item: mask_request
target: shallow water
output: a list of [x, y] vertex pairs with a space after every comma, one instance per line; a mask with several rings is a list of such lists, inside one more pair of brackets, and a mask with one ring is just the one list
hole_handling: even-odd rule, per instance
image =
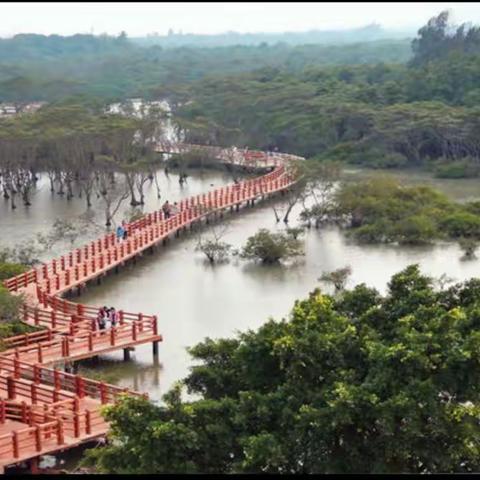
[[[310, 229], [305, 236], [305, 256], [288, 266], [265, 266], [247, 262], [234, 257], [230, 263], [210, 267], [200, 252], [195, 251], [199, 233], [207, 235], [209, 226], [194, 232], [188, 232], [158, 248], [153, 255], [146, 254], [133, 265], [128, 266], [117, 275], [109, 275], [100, 286], [91, 286], [79, 300], [88, 304], [114, 306], [118, 309], [157, 315], [164, 340], [159, 346], [159, 357], [154, 361], [150, 344], [136, 347], [129, 362], [123, 362], [122, 351], [106, 355], [93, 368], [110, 376], [117, 385], [148, 393], [155, 402], [178, 380], [186, 376], [192, 363], [186, 349], [207, 337], [215, 338], [232, 336], [235, 332], [258, 328], [270, 317], [279, 319], [287, 315], [296, 299], [303, 298], [316, 287], [321, 285], [317, 280], [321, 273], [349, 265], [353, 268], [347, 288], [363, 282], [384, 292], [391, 275], [412, 263], [419, 263], [423, 272], [438, 277], [444, 273], [458, 281], [479, 275], [480, 261], [460, 261], [460, 249], [455, 244], [440, 244], [433, 247], [403, 247], [379, 245], [359, 245], [351, 241], [336, 228]], [[13, 243], [34, 231], [50, 225], [55, 217], [66, 218], [83, 212], [85, 204], [74, 199], [70, 202], [52, 197], [46, 189], [38, 191], [38, 201], [28, 210], [21, 206], [13, 213], [0, 203], [2, 242], [6, 239]], [[245, 243], [246, 239], [260, 228], [283, 229], [283, 224], [277, 224], [269, 202], [224, 216], [225, 222], [214, 227], [219, 230], [228, 225], [224, 239], [238, 249]], [[166, 198], [172, 201], [202, 192], [231, 181], [226, 174], [209, 171], [202, 175], [194, 173], [184, 188], [180, 189], [177, 176], [172, 173], [168, 179], [161, 173], [162, 200], [157, 199], [154, 184], [147, 193], [145, 211], [157, 210]], [[430, 182], [457, 200], [478, 198], [475, 185], [468, 181], [441, 181], [430, 178]], [[397, 177], [408, 183], [418, 183], [418, 178], [397, 172]], [[349, 178], [359, 178], [377, 173], [349, 171]], [[292, 212], [292, 227], [298, 218], [299, 209]], [[81, 363], [92, 369], [92, 362]]]
[[393, 177], [402, 183], [413, 185], [424, 184], [443, 192], [451, 198], [460, 202], [464, 202], [476, 200], [480, 198], [480, 179], [476, 178], [466, 179], [447, 179], [435, 178], [431, 173], [423, 171], [405, 170], [379, 169], [357, 169], [349, 167], [344, 172], [345, 178], [356, 179], [370, 178], [385, 175]]
[[[47, 174], [40, 174], [40, 179], [32, 197], [32, 203], [31, 207], [26, 207], [21, 203], [21, 199], [17, 199], [17, 209], [11, 210], [9, 200], [0, 197], [0, 245], [14, 245], [19, 242], [34, 237], [36, 233], [46, 233], [57, 218], [64, 220], [74, 220], [88, 211], [92, 213], [93, 221], [103, 227], [104, 223], [104, 202], [92, 194], [92, 208], [88, 210], [84, 199], [75, 198], [68, 200], [63, 196], [50, 192], [50, 184]], [[167, 199], [172, 203], [180, 199], [208, 191], [208, 190], [232, 182], [231, 178], [225, 172], [209, 170], [203, 173], [199, 171], [191, 171], [186, 184], [180, 187], [177, 174], [171, 172], [167, 177], [161, 167], [157, 172], [157, 177], [161, 192], [161, 198], [157, 199], [157, 192], [154, 180], [145, 184], [145, 204], [142, 211], [147, 212], [158, 210]], [[117, 225], [132, 208], [127, 198], [122, 204], [115, 218]], [[62, 254], [58, 249], [69, 245], [58, 245], [50, 257]], [[80, 243], [85, 243], [87, 237], [83, 236]], [[121, 178], [117, 177], [120, 186]]]
[[[419, 263], [423, 271], [434, 276], [447, 272], [449, 276], [459, 280], [478, 275], [480, 263], [476, 261], [468, 262], [459, 261], [460, 251], [456, 245], [441, 245], [431, 248], [398, 248], [391, 246], [359, 246], [350, 242], [335, 228], [308, 231], [305, 240], [305, 257], [288, 267], [258, 265], [235, 259], [228, 264], [211, 267], [205, 264], [202, 254], [194, 251], [196, 242], [192, 234], [173, 241], [166, 247], [162, 247], [152, 256], [147, 256], [117, 276], [110, 276], [100, 287], [93, 287], [82, 297], [82, 301], [93, 305], [107, 304], [129, 311], [140, 311], [158, 315], [160, 328], [165, 341], [160, 344], [158, 368], [152, 365], [151, 345], [138, 346], [131, 361], [143, 368], [139, 371], [122, 362], [122, 352], [104, 356], [112, 360], [103, 366], [105, 372], [120, 374], [121, 378], [118, 384], [149, 392], [150, 398], [158, 400], [174, 382], [187, 374], [191, 361], [185, 349], [208, 336], [214, 338], [231, 336], [237, 330], [255, 329], [271, 317], [279, 319], [287, 315], [296, 299], [304, 297], [319, 284], [317, 280], [321, 273], [350, 265], [353, 271], [348, 287], [364, 282], [384, 292], [388, 280], [392, 275], [411, 263]], [[231, 218], [229, 234], [224, 239], [239, 248], [259, 227], [279, 228], [269, 207], [257, 207]]]
[[[229, 337], [237, 330], [255, 329], [271, 317], [279, 319], [288, 314], [295, 300], [303, 297], [320, 284], [317, 280], [321, 273], [350, 265], [353, 271], [348, 286], [363, 282], [384, 292], [390, 276], [411, 263], [419, 263], [426, 273], [438, 276], [444, 273], [459, 281], [479, 274], [479, 261], [460, 261], [460, 250], [456, 245], [444, 244], [431, 247], [406, 247], [356, 244], [334, 227], [307, 231], [305, 237], [305, 256], [289, 266], [265, 266], [247, 262], [234, 257], [231, 263], [210, 267], [200, 252], [195, 251], [199, 233], [208, 236], [208, 228], [204, 227], [195, 233], [189, 232], [157, 249], [154, 255], [146, 255], [117, 274], [107, 277], [102, 285], [90, 287], [80, 300], [86, 304], [114, 306], [118, 309], [157, 315], [164, 340], [160, 345], [158, 362], [154, 363], [150, 344], [137, 347], [130, 362], [124, 363], [122, 351], [104, 356], [96, 368], [117, 379], [119, 385], [147, 392], [156, 401], [178, 380], [188, 374], [191, 361], [185, 349], [208, 337]], [[7, 205], [0, 203], [2, 243], [13, 243], [49, 226], [55, 218], [68, 218], [85, 212], [85, 204], [80, 199], [66, 200], [50, 194], [46, 178], [42, 178], [33, 206], [28, 209], [22, 206], [12, 212]], [[184, 187], [180, 188], [177, 175], [171, 173], [167, 178], [161, 170], [158, 176], [163, 197], [158, 201], [154, 184], [147, 188], [145, 212], [158, 209], [167, 197], [171, 202], [231, 182], [227, 174], [213, 171], [193, 172]], [[276, 224], [270, 201], [226, 216], [215, 228], [220, 231], [228, 224], [224, 240], [240, 249], [248, 237], [262, 227], [281, 230], [284, 224]], [[455, 199], [475, 198], [475, 186], [469, 181], [441, 181], [428, 177], [430, 182]], [[350, 171], [346, 175], [351, 179], [381, 174], [377, 171]], [[402, 171], [393, 174], [406, 183], [418, 183], [418, 178]], [[298, 216], [299, 208], [292, 212], [292, 227]], [[122, 207], [124, 212], [130, 208], [127, 203]]]

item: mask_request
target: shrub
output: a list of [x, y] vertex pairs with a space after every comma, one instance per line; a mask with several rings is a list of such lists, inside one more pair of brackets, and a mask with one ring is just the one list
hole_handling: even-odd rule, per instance
[[227, 243], [215, 240], [208, 240], [204, 242], [199, 242], [195, 250], [203, 252], [211, 264], [225, 262], [228, 258], [232, 251], [232, 245]]
[[463, 159], [465, 160], [453, 161], [441, 161], [436, 163], [434, 168], [435, 176], [439, 178], [450, 178], [454, 179], [478, 177], [480, 174], [480, 167], [472, 162], [470, 159]]
[[275, 263], [281, 260], [299, 255], [303, 255], [302, 245], [300, 241], [289, 236], [283, 233], [273, 233], [266, 229], [260, 229], [256, 234], [248, 238], [247, 242], [242, 251], [241, 256], [247, 259], [259, 260], [265, 263], [270, 264]]
[[28, 268], [24, 265], [13, 263], [0, 263], [0, 281], [2, 281], [18, 275], [25, 272]]
[[476, 237], [480, 236], [480, 217], [468, 212], [457, 212], [447, 216], [441, 220], [440, 225], [450, 237], [456, 238], [465, 237]]
[[463, 259], [467, 260], [468, 259], [474, 259], [475, 257], [475, 252], [479, 245], [478, 241], [472, 238], [462, 238], [464, 237], [460, 238], [458, 242], [460, 247], [464, 253]]
[[348, 279], [352, 272], [351, 266], [346, 266], [346, 267], [338, 269], [334, 271], [328, 272], [324, 272], [318, 280], [327, 283], [331, 283], [334, 287], [336, 292], [343, 290]]
[[430, 243], [437, 235], [436, 227], [433, 221], [423, 215], [415, 215], [407, 218], [399, 222], [394, 229], [394, 235], [398, 242], [402, 244], [423, 244]]
[[296, 240], [300, 236], [303, 234], [304, 234], [304, 229], [300, 227], [297, 227], [293, 228], [287, 228], [286, 231], [287, 235]]
[[0, 285], [0, 322], [12, 322], [18, 320], [18, 315], [21, 303], [22, 303], [22, 297], [18, 295], [13, 295], [4, 287]]

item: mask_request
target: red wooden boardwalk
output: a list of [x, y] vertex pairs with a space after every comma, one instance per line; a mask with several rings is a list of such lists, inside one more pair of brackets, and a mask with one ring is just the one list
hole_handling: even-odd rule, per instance
[[261, 176], [180, 201], [178, 214], [166, 219], [161, 211], [155, 211], [128, 225], [129, 235], [127, 240], [118, 240], [113, 232], [48, 263], [5, 281], [5, 286], [12, 292], [24, 295], [23, 320], [27, 324], [46, 327], [43, 331], [11, 338], [4, 341], [8, 349], [0, 354], [0, 468], [73, 446], [105, 434], [109, 428], [100, 415], [100, 405], [114, 402], [121, 393], [141, 394], [48, 368], [58, 362], [79, 360], [122, 348], [126, 348], [149, 342], [155, 343], [162, 341], [156, 316], [119, 311], [119, 325], [106, 330], [97, 330], [95, 321], [98, 308], [72, 302], [61, 298], [62, 294], [76, 289], [118, 267], [177, 232], [219, 211], [251, 203], [255, 200], [289, 188], [295, 181], [294, 173], [289, 169], [289, 162], [301, 158], [283, 154], [268, 155], [263, 152], [234, 151], [213, 147], [175, 144], [158, 146], [158, 151], [170, 153], [198, 150], [208, 151], [223, 162], [247, 168], [263, 168], [271, 171]]

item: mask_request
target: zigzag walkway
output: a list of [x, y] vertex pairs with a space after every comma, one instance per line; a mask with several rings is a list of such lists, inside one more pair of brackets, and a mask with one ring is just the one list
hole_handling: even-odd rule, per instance
[[128, 240], [118, 240], [113, 232], [78, 249], [4, 282], [10, 292], [23, 294], [22, 319], [27, 324], [45, 327], [40, 331], [4, 340], [7, 349], [0, 354], [0, 469], [29, 459], [34, 470], [39, 456], [68, 448], [104, 435], [109, 427], [100, 415], [100, 407], [105, 404], [115, 402], [122, 393], [140, 395], [142, 394], [47, 367], [60, 362], [80, 360], [122, 348], [127, 349], [136, 345], [152, 342], [156, 354], [158, 342], [163, 340], [158, 331], [157, 316], [119, 311], [119, 326], [105, 330], [97, 330], [95, 319], [99, 308], [68, 301], [60, 295], [83, 287], [88, 282], [97, 279], [182, 230], [206, 217], [228, 209], [239, 209], [241, 205], [252, 205], [255, 200], [288, 189], [295, 181], [295, 174], [289, 167], [290, 161], [301, 158], [283, 154], [268, 155], [263, 152], [235, 151], [213, 147], [174, 144], [159, 144], [157, 150], [166, 153], [179, 153], [202, 150], [222, 161], [242, 168], [271, 170], [262, 176], [217, 189], [179, 202], [179, 213], [166, 219], [161, 211], [155, 211], [128, 225], [129, 235]]

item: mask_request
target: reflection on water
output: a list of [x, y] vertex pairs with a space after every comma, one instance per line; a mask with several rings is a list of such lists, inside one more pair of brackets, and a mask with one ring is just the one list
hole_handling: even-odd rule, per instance
[[[84, 302], [97, 305], [104, 304], [130, 311], [140, 311], [158, 315], [160, 330], [165, 338], [158, 351], [163, 368], [160, 373], [160, 383], [154, 385], [153, 372], [145, 371], [144, 379], [137, 377], [123, 364], [101, 366], [106, 372], [119, 370], [121, 374], [119, 385], [148, 391], [152, 398], [159, 399], [175, 381], [187, 375], [191, 364], [186, 348], [208, 337], [215, 338], [231, 336], [235, 331], [257, 328], [270, 317], [279, 319], [287, 315], [296, 299], [305, 297], [311, 290], [320, 285], [318, 279], [322, 272], [350, 265], [353, 271], [348, 287], [363, 282], [385, 292], [387, 282], [392, 275], [411, 263], [419, 263], [424, 273], [439, 276], [444, 272], [459, 281], [479, 274], [478, 261], [460, 262], [461, 252], [456, 245], [442, 244], [432, 247], [399, 248], [394, 246], [360, 246], [349, 240], [336, 228], [307, 231], [305, 238], [305, 257], [288, 267], [258, 265], [235, 259], [228, 264], [211, 267], [206, 264], [201, 254], [195, 251], [196, 240], [194, 234], [189, 233], [165, 247], [160, 247], [153, 256], [148, 255], [119, 275], [110, 276], [100, 287], [91, 287], [82, 298]], [[244, 210], [242, 214], [229, 216], [230, 224], [225, 240], [239, 249], [260, 226], [278, 230], [284, 226], [276, 224], [271, 207], [258, 205], [255, 209]], [[137, 347], [132, 359], [136, 366], [152, 365], [151, 344]], [[123, 353], [119, 352], [105, 357], [121, 361]]]
[[[49, 180], [47, 174], [39, 174], [40, 178], [32, 196], [32, 203], [31, 207], [25, 207], [21, 202], [21, 198], [17, 199], [17, 209], [11, 210], [9, 201], [0, 197], [0, 245], [12, 245], [21, 240], [25, 240], [34, 237], [36, 233], [45, 233], [57, 218], [65, 220], [78, 218], [87, 211], [85, 199], [76, 198], [67, 200], [65, 195], [61, 196], [50, 192]], [[211, 171], [204, 173], [197, 171], [191, 171], [186, 183], [180, 188], [178, 174], [170, 173], [167, 177], [162, 168], [156, 172], [161, 193], [161, 198], [157, 199], [157, 193], [154, 181], [148, 181], [145, 186], [145, 204], [142, 209], [147, 212], [159, 209], [165, 200], [174, 201], [208, 191], [208, 190], [232, 182], [231, 178], [226, 173]], [[92, 211], [93, 220], [100, 225], [104, 225], [104, 202], [96, 195], [92, 195]], [[128, 198], [121, 206], [119, 211], [115, 218], [118, 223], [131, 208]], [[51, 253], [51, 258], [64, 253], [58, 250]], [[121, 182], [120, 176], [117, 181]]]
[[[304, 297], [319, 284], [318, 279], [322, 272], [350, 265], [353, 271], [349, 286], [364, 282], [384, 292], [390, 276], [410, 263], [419, 263], [426, 273], [439, 276], [443, 273], [458, 280], [478, 275], [479, 261], [461, 262], [459, 247], [451, 244], [440, 244], [433, 247], [404, 247], [377, 245], [357, 245], [335, 228], [308, 231], [305, 236], [305, 256], [288, 266], [266, 266], [249, 263], [234, 257], [230, 263], [213, 267], [206, 263], [201, 253], [195, 251], [198, 232], [187, 232], [164, 247], [160, 246], [153, 255], [145, 255], [116, 275], [109, 276], [101, 286], [91, 286], [81, 299], [85, 303], [111, 306], [128, 311], [157, 314], [164, 341], [159, 346], [159, 361], [154, 364], [151, 345], [138, 346], [128, 362], [123, 362], [122, 351], [107, 355], [94, 368], [118, 379], [118, 385], [149, 393], [152, 399], [159, 400], [174, 382], [188, 374], [191, 361], [185, 349], [208, 337], [216, 338], [230, 336], [236, 331], [257, 328], [270, 317], [279, 319], [288, 314], [295, 300]], [[43, 177], [34, 204], [28, 209], [21, 206], [12, 213], [6, 204], [0, 203], [2, 243], [13, 243], [51, 225], [55, 218], [68, 218], [82, 213], [86, 210], [83, 201], [76, 199], [70, 201], [50, 195], [47, 179]], [[157, 199], [154, 183], [147, 188], [145, 211], [157, 210], [166, 198], [173, 201], [231, 182], [226, 174], [210, 171], [203, 173], [193, 172], [184, 188], [179, 187], [177, 174], [166, 177], [161, 170], [158, 175], [163, 198]], [[264, 203], [238, 214], [227, 214], [224, 219], [229, 225], [224, 239], [238, 249], [260, 228], [282, 229], [284, 224], [276, 224], [270, 204]], [[429, 178], [431, 182], [454, 198], [474, 197], [475, 187], [470, 181], [447, 181]], [[346, 175], [351, 179], [374, 175], [380, 172], [350, 171]], [[417, 183], [418, 179], [401, 172], [395, 174], [405, 182]], [[295, 221], [299, 212], [298, 207], [290, 217]], [[119, 218], [129, 207], [126, 203]]]
[[[117, 377], [117, 385], [148, 393], [151, 399], [158, 401], [173, 383], [187, 375], [191, 362], [186, 349], [207, 337], [215, 338], [232, 336], [233, 332], [259, 328], [269, 317], [279, 319], [287, 315], [296, 299], [303, 298], [319, 284], [318, 279], [322, 272], [350, 265], [353, 272], [347, 287], [364, 282], [384, 292], [391, 275], [412, 263], [419, 263], [424, 273], [438, 277], [444, 273], [458, 281], [479, 275], [480, 261], [462, 262], [460, 249], [455, 244], [439, 244], [433, 247], [402, 247], [379, 245], [357, 245], [334, 227], [307, 231], [305, 237], [305, 257], [288, 266], [264, 266], [245, 262], [235, 257], [230, 263], [212, 267], [206, 263], [201, 253], [195, 251], [198, 232], [187, 232], [164, 247], [160, 246], [153, 255], [145, 255], [116, 275], [109, 275], [101, 286], [91, 286], [80, 300], [88, 304], [114, 306], [118, 309], [157, 315], [164, 340], [159, 347], [159, 357], [154, 361], [150, 344], [136, 347], [129, 362], [123, 362], [122, 351], [103, 356], [99, 364], [84, 362], [86, 366]], [[56, 217], [65, 218], [83, 212], [84, 204], [75, 199], [69, 203], [58, 198], [52, 199], [46, 188], [37, 193], [37, 200], [29, 211], [21, 206], [13, 213], [0, 204], [2, 239], [12, 242], [50, 224]], [[244, 209], [241, 214], [227, 214], [224, 219], [230, 223], [224, 239], [238, 249], [260, 228], [282, 229], [284, 224], [277, 224], [270, 205], [264, 202], [251, 209]], [[157, 201], [154, 185], [147, 191], [145, 211], [157, 209], [166, 198], [173, 200], [199, 193], [229, 182], [228, 176], [209, 171], [204, 175], [194, 174], [184, 188], [180, 190], [176, 174], [166, 178], [162, 172], [159, 176], [163, 198]], [[434, 180], [434, 184], [456, 199], [475, 197], [477, 189], [470, 182], [458, 181], [452, 189], [450, 182]], [[299, 208], [292, 213], [292, 220], [297, 220]]]

